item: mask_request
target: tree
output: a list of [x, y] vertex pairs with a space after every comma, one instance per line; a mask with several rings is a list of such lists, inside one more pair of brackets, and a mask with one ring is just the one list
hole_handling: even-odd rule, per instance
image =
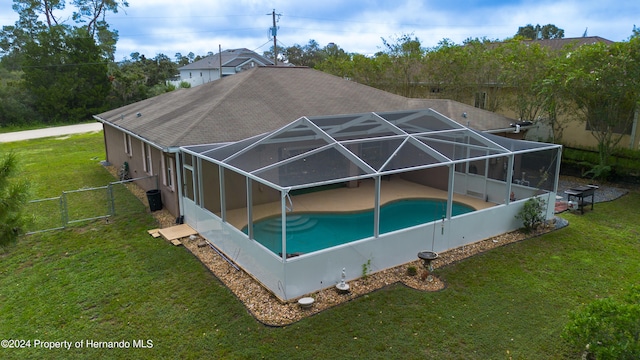
[[16, 241], [19, 235], [23, 233], [26, 220], [23, 211], [28, 199], [29, 189], [29, 185], [26, 180], [18, 178], [17, 168], [18, 164], [15, 154], [10, 153], [5, 155], [0, 160], [0, 247], [4, 247]]
[[[64, 23], [68, 17], [65, 0], [14, 0], [13, 9], [20, 16], [14, 26], [4, 26], [0, 34], [0, 46], [4, 54], [9, 54], [13, 57], [19, 57], [26, 43], [38, 36], [39, 33], [47, 31], [55, 27], [62, 27], [72, 31], [75, 27], [71, 24]], [[98, 45], [104, 57], [113, 59], [117, 37], [117, 32], [110, 30], [109, 25], [106, 21], [106, 16], [108, 12], [117, 13], [120, 8], [128, 7], [127, 1], [111, 0], [71, 0], [74, 7], [71, 18], [78, 28], [84, 28], [86, 32]]]
[[107, 63], [101, 55], [101, 50], [92, 38], [88, 36], [85, 29], [80, 29], [70, 32], [63, 26], [57, 26], [38, 34], [36, 38], [26, 44], [24, 52], [27, 55], [23, 65], [25, 84], [26, 88], [32, 93], [36, 101], [36, 109], [47, 122], [76, 122], [85, 120], [94, 114], [99, 113], [105, 110], [106, 99], [110, 86], [107, 76]]
[[415, 95], [415, 85], [421, 82], [423, 73], [422, 68], [422, 63], [425, 51], [422, 47], [419, 39], [411, 34], [405, 34], [388, 40], [381, 38], [385, 49], [383, 53], [387, 55], [391, 61], [393, 65], [387, 69], [388, 84], [395, 84], [393, 92], [405, 96], [410, 97]]
[[596, 359], [640, 359], [640, 286], [632, 286], [629, 292], [620, 300], [611, 298], [599, 299], [570, 314], [570, 322], [563, 328], [562, 337], [579, 352], [585, 352], [591, 359], [593, 355]]
[[307, 44], [303, 46], [296, 44], [285, 49], [279, 49], [278, 53], [282, 55], [282, 60], [297, 66], [305, 66], [314, 68], [326, 59], [328, 55], [326, 51], [326, 46], [323, 50], [316, 41], [312, 39]]
[[640, 67], [636, 64], [640, 63], [640, 38], [635, 37], [626, 42], [620, 42], [608, 45], [603, 43], [598, 43], [582, 46], [569, 53], [558, 65], [553, 74], [547, 81], [549, 85], [559, 89], [561, 95], [567, 98], [575, 105], [579, 119], [585, 122], [587, 128], [598, 142], [599, 160], [599, 166], [604, 167], [609, 165], [609, 156], [624, 136], [630, 132], [633, 121], [640, 99]]
[[523, 38], [528, 40], [547, 39], [559, 39], [564, 37], [564, 30], [559, 28], [553, 24], [549, 24], [542, 26], [538, 24], [534, 27], [533, 25], [529, 24], [523, 27], [519, 27], [518, 31], [515, 36]]
[[109, 80], [111, 83], [111, 91], [109, 97], [110, 108], [115, 108], [129, 104], [147, 98], [147, 91], [146, 82], [147, 78], [141, 66], [135, 62], [127, 60], [117, 64], [113, 63], [109, 65]]
[[493, 42], [485, 38], [481, 39], [466, 39], [462, 45], [458, 45], [446, 39], [440, 42], [437, 47], [427, 53], [427, 57], [425, 71], [428, 75], [428, 83], [437, 90], [439, 96], [449, 98], [467, 104], [471, 99], [475, 99], [475, 106], [491, 111], [496, 111], [501, 107], [499, 95], [503, 88], [499, 84], [502, 67], [502, 55]]
[[40, 115], [34, 110], [35, 106], [35, 100], [30, 92], [26, 88], [22, 79], [22, 72], [16, 71], [9, 71], [0, 67], [0, 126], [15, 125], [22, 125], [28, 123], [36, 123], [41, 121]]
[[535, 122], [544, 116], [549, 117], [548, 112], [551, 108], [549, 102], [553, 100], [546, 92], [542, 91], [544, 82], [550, 71], [553, 63], [557, 58], [547, 47], [543, 47], [539, 44], [528, 44], [521, 41], [513, 40], [502, 43], [493, 51], [500, 54], [502, 64], [498, 82], [510, 89], [509, 96], [506, 96], [503, 102], [505, 106], [516, 114], [519, 120]]

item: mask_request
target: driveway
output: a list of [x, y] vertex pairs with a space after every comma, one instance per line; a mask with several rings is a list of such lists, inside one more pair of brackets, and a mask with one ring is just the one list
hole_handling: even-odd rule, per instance
[[47, 137], [54, 137], [88, 132], [101, 131], [103, 127], [102, 123], [95, 122], [95, 123], [82, 124], [65, 126], [47, 128], [0, 134], [0, 143], [19, 141]]

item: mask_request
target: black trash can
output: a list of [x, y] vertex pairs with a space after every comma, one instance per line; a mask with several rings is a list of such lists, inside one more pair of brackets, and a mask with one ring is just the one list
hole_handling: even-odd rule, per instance
[[157, 211], [162, 209], [163, 205], [162, 206], [161, 194], [160, 190], [156, 189], [152, 190], [150, 190], [146, 192], [147, 197], [149, 205], [150, 211]]

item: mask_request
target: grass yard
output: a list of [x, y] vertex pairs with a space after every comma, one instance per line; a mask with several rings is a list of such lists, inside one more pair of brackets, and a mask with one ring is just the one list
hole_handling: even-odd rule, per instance
[[[574, 359], [580, 356], [565, 345], [559, 336], [570, 311], [596, 298], [621, 295], [632, 285], [640, 283], [640, 206], [640, 192], [634, 191], [617, 201], [595, 205], [595, 210], [581, 215], [563, 214], [571, 225], [561, 230], [497, 249], [438, 270], [438, 275], [447, 282], [447, 289], [436, 293], [420, 292], [396, 284], [282, 328], [267, 327], [256, 321], [239, 301], [185, 249], [151, 237], [145, 231], [157, 225], [149, 213], [81, 224], [68, 229], [28, 236], [0, 255], [0, 339], [32, 340], [30, 349], [0, 348], [1, 359], [47, 358], [250, 359], [366, 358], [371, 359]], [[105, 157], [101, 133], [73, 136], [65, 140], [45, 139], [0, 145], [0, 154], [12, 149], [21, 156], [24, 173], [34, 184], [34, 198], [57, 196], [63, 190], [104, 185], [113, 179], [98, 163]], [[126, 342], [132, 346], [138, 340], [148, 348], [104, 349], [88, 348], [86, 342]], [[68, 341], [73, 344], [71, 350], [34, 348], [35, 341]], [[75, 348], [75, 342], [82, 342], [82, 348]]]

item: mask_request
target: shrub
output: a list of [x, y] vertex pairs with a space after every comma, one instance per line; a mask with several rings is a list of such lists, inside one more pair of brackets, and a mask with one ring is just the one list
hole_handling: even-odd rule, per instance
[[585, 351], [589, 358], [602, 359], [640, 359], [640, 286], [633, 286], [629, 294], [621, 301], [610, 298], [596, 300], [583, 308], [570, 314], [570, 321], [563, 330], [562, 335], [563, 339], [575, 347], [576, 351]]
[[411, 266], [407, 267], [407, 275], [410, 276], [415, 276], [417, 273], [417, 268], [414, 266]]
[[545, 221], [545, 207], [546, 201], [538, 197], [534, 197], [527, 200], [524, 205], [522, 209], [516, 214], [515, 218], [522, 221], [523, 225], [524, 231], [528, 233], [534, 230]]
[[15, 153], [9, 153], [0, 160], [0, 247], [4, 247], [14, 242], [24, 231], [23, 227], [25, 223], [25, 216], [23, 215], [24, 207], [28, 201], [29, 185], [27, 181], [18, 177], [19, 176], [17, 159]]

